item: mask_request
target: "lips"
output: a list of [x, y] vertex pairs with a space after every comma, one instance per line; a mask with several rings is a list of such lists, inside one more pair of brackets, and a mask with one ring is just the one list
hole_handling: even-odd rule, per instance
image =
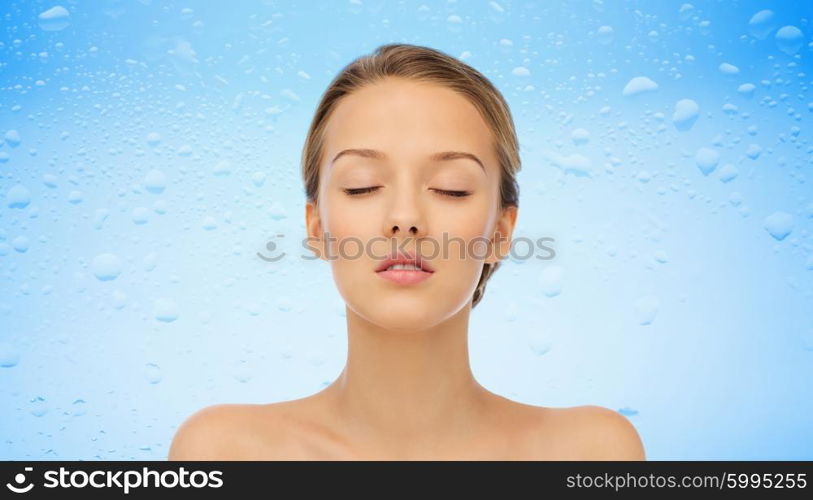
[[382, 272], [387, 270], [390, 266], [398, 264], [406, 264], [413, 265], [420, 268], [422, 272], [433, 273], [434, 269], [430, 266], [428, 262], [420, 259], [410, 252], [397, 252], [389, 258], [385, 260], [376, 268], [376, 272]]

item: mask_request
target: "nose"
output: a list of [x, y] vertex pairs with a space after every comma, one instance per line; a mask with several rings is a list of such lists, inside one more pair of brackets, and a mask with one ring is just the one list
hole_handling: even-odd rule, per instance
[[398, 195], [394, 201], [389, 214], [385, 221], [384, 234], [390, 238], [399, 236], [419, 238], [426, 234], [426, 225], [423, 216], [423, 211], [418, 201], [420, 197], [416, 197], [407, 192], [403, 192]]
[[[396, 224], [396, 225], [392, 226], [390, 237], [394, 237], [400, 233], [400, 226]], [[418, 232], [419, 232], [416, 226], [412, 225], [409, 229], [409, 235], [415, 237], [416, 237]]]

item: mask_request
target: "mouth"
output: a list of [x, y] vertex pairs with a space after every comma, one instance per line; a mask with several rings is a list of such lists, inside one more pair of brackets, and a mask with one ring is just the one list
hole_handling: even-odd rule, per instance
[[399, 284], [413, 284], [421, 282], [432, 276], [434, 270], [427, 262], [416, 257], [410, 253], [405, 253], [401, 252], [385, 260], [377, 267], [376, 272], [380, 277]]

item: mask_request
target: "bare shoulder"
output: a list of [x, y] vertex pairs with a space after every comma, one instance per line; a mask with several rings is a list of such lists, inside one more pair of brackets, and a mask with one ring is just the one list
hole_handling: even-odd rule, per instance
[[524, 425], [514, 425], [513, 429], [519, 429], [523, 445], [517, 448], [522, 459], [531, 460], [579, 461], [636, 461], [645, 460], [643, 444], [633, 424], [623, 415], [613, 410], [601, 406], [589, 405], [570, 407], [547, 407], [521, 404], [519, 414], [525, 414]]
[[256, 459], [260, 446], [267, 455], [268, 450], [282, 449], [284, 433], [274, 431], [282, 428], [282, 416], [280, 411], [268, 411], [273, 405], [233, 404], [216, 404], [197, 411], [183, 421], [176, 431], [169, 449], [168, 460], [192, 461], [219, 460], [245, 460]]
[[633, 461], [645, 460], [645, 454], [642, 441], [634, 425], [623, 415], [618, 412], [605, 407], [593, 405], [583, 405], [581, 406], [555, 409], [557, 418], [568, 431], [567, 435], [571, 436], [576, 444], [580, 455], [577, 460], [610, 460]]
[[168, 460], [215, 460], [223, 431], [232, 415], [229, 405], [213, 405], [197, 411], [183, 421], [176, 431], [170, 446]]
[[495, 427], [507, 430], [513, 459], [530, 460], [580, 461], [605, 460], [645, 460], [643, 445], [636, 429], [626, 417], [616, 411], [596, 405], [586, 405], [570, 407], [550, 407], [527, 404], [495, 394]]

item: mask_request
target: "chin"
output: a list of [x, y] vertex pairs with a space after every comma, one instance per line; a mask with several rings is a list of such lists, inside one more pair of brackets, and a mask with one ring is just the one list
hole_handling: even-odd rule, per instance
[[393, 296], [366, 294], [360, 299], [364, 303], [352, 308], [368, 321], [388, 330], [414, 331], [430, 328], [447, 319], [454, 314], [453, 305], [445, 300], [431, 299], [425, 295], [417, 294], [411, 297], [407, 296]]

